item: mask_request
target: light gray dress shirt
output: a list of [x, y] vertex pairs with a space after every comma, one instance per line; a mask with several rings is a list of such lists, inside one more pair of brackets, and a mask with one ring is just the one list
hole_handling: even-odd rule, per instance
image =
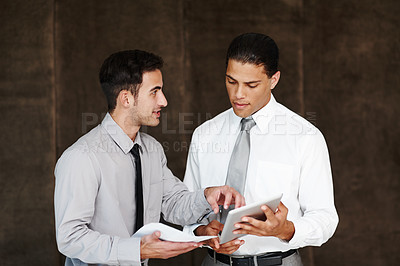
[[136, 204], [135, 199], [135, 172], [134, 159], [130, 152], [135, 143], [140, 145], [143, 182], [144, 208], [144, 223], [159, 222], [161, 212], [165, 220], [177, 224], [183, 225], [196, 222], [199, 218], [210, 212], [211, 208], [205, 198], [203, 189], [194, 192], [189, 192], [184, 184], [174, 176], [167, 166], [167, 161], [161, 144], [147, 134], [138, 132], [134, 142], [127, 136], [108, 113], [102, 123], [81, 138], [64, 152], [58, 161], [55, 170], [56, 181], [54, 203], [55, 207], [56, 234], [58, 249], [67, 257], [65, 265], [140, 265], [140, 238], [131, 237], [134, 232]]

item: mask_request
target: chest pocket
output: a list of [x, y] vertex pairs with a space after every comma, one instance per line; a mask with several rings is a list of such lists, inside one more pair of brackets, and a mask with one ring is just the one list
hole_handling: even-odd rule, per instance
[[286, 164], [267, 161], [259, 161], [257, 165], [257, 171], [256, 186], [255, 190], [258, 198], [262, 199], [270, 195], [275, 195], [283, 192], [283, 198], [286, 195], [292, 195], [293, 191], [296, 190], [297, 184], [296, 180], [294, 177], [294, 166], [292, 165]]

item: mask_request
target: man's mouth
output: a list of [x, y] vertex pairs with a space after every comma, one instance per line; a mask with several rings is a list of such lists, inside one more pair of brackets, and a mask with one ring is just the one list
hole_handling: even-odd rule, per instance
[[156, 116], [158, 119], [160, 117], [161, 111], [162, 110], [157, 110], [159, 111], [153, 111], [153, 112]]
[[234, 102], [234, 106], [238, 109], [243, 109], [245, 108], [250, 104], [246, 103], [242, 103]]

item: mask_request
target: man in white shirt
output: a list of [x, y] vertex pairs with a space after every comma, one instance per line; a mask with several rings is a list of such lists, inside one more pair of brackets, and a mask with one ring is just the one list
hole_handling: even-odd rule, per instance
[[101, 124], [83, 136], [63, 153], [57, 163], [55, 171], [56, 182], [54, 199], [57, 243], [59, 250], [67, 257], [64, 265], [147, 265], [148, 258], [167, 258], [187, 252], [201, 245], [201, 243], [177, 243], [159, 240], [160, 231], [140, 238], [131, 236], [144, 224], [160, 221], [160, 212], [166, 221], [182, 225], [194, 223], [213, 209], [217, 214], [219, 204], [224, 204], [225, 209], [234, 201], [237, 208], [245, 203], [243, 197], [233, 189], [227, 186], [207, 188], [189, 192], [187, 188], [167, 167], [167, 162], [162, 146], [153, 137], [138, 131], [142, 125], [158, 126], [161, 109], [166, 106], [167, 102], [162, 90], [163, 86], [161, 70], [163, 62], [159, 56], [138, 50], [116, 52], [105, 60], [100, 70], [100, 83], [107, 99], [109, 111]]
[[[209, 186], [222, 185], [233, 181], [231, 172], [239, 172], [238, 176], [244, 180], [233, 180], [235, 189], [243, 191], [247, 204], [283, 193], [281, 203], [275, 213], [266, 206], [261, 207], [267, 218], [264, 222], [247, 216], [242, 218], [243, 223], [237, 223], [235, 233], [248, 235], [221, 245], [215, 239], [207, 242], [215, 251], [210, 250], [202, 265], [302, 265], [297, 249], [306, 246], [320, 246], [332, 236], [337, 226], [338, 218], [334, 203], [332, 179], [328, 151], [323, 135], [315, 126], [277, 102], [271, 93], [281, 77], [278, 68], [278, 47], [271, 38], [262, 34], [248, 33], [236, 37], [229, 46], [226, 59], [226, 86], [232, 108], [199, 126], [194, 132], [188, 158], [184, 182], [191, 190]], [[224, 213], [217, 215], [211, 215], [204, 223], [185, 227], [186, 231], [193, 232], [198, 235], [217, 235], [224, 226], [219, 222]], [[242, 137], [247, 134], [248, 153], [241, 149]], [[237, 168], [244, 161], [246, 166]], [[246, 127], [250, 120], [252, 125]]]

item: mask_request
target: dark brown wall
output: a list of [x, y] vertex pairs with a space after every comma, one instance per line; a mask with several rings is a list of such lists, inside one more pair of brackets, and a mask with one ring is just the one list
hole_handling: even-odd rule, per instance
[[[184, 173], [187, 150], [193, 128], [208, 118], [215, 115], [229, 107], [224, 85], [225, 52], [232, 38], [241, 33], [250, 31], [266, 33], [275, 39], [281, 50], [281, 80], [274, 92], [277, 100], [314, 122], [325, 135], [330, 150], [337, 207], [341, 220], [335, 236], [320, 248], [309, 248], [301, 250], [305, 265], [395, 265], [400, 259], [397, 244], [400, 240], [399, 207], [400, 137], [400, 82], [399, 78], [400, 46], [399, 16], [400, 6], [399, 1], [357, 1], [353, 0], [323, 1], [284, 0], [278, 1], [236, 1], [230, 0], [208, 1], [165, 1], [161, 0], [121, 1], [23, 1], [9, 0], [0, 2], [0, 14], [3, 22], [0, 26], [1, 39], [0, 82], [1, 133], [0, 210], [0, 265], [61, 265], [63, 258], [56, 250], [53, 211], [54, 164], [63, 150], [100, 121], [107, 109], [97, 79], [98, 70], [104, 58], [113, 52], [125, 49], [143, 49], [162, 55], [166, 63], [163, 71], [166, 95], [169, 102], [159, 127], [146, 129], [162, 143], [166, 151], [170, 168], [181, 178]], [[168, 260], [153, 260], [151, 265], [200, 265], [204, 250], [199, 250]]]
[[57, 265], [58, 256], [55, 244], [52, 194], [54, 183], [52, 173], [56, 158], [54, 128], [55, 124], [54, 115], [55, 104], [54, 97], [54, 49], [53, 45], [54, 29], [54, 8], [53, 1], [44, 0], [33, 3], [29, 1], [1, 1], [0, 8], [0, 16], [2, 20], [0, 27], [1, 38], [0, 43], [0, 112], [1, 138], [0, 203], [0, 265]]
[[335, 187], [336, 203], [340, 218], [339, 226], [334, 238], [322, 248], [314, 249], [315, 265], [397, 265], [400, 258], [398, 246], [392, 244], [400, 241], [400, 145], [400, 105], [400, 60], [399, 1], [364, 1], [362, 6], [358, 1], [340, 1], [312, 1], [305, 6], [304, 55], [304, 65], [305, 81], [304, 89], [305, 109], [317, 113], [317, 126], [324, 132], [330, 151]]

